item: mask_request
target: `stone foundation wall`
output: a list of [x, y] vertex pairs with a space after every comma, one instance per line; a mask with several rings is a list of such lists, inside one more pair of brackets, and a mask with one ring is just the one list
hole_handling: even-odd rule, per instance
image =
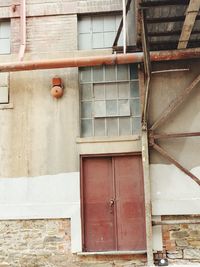
[[[196, 263], [200, 263], [200, 224], [176, 224], [172, 225], [162, 225], [163, 239], [163, 247], [170, 264], [171, 263], [179, 263], [186, 264], [189, 262]], [[200, 219], [200, 217], [196, 216], [191, 216], [193, 217], [187, 216], [163, 216], [162, 220], [183, 220]]]
[[70, 220], [66, 219], [55, 220], [40, 220], [0, 221], [0, 267], [120, 267], [124, 266], [128, 267], [139, 266], [144, 266], [146, 261], [146, 256], [144, 255], [137, 256], [133, 255], [125, 256], [80, 256], [71, 253], [70, 246], [71, 242], [70, 229]]

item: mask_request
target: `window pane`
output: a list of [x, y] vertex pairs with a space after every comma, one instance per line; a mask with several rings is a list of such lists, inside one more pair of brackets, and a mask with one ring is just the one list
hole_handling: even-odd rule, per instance
[[115, 22], [116, 24], [115, 20], [115, 16], [105, 16], [104, 19], [104, 32], [112, 31], [114, 32], [116, 31], [116, 27]]
[[129, 129], [131, 129], [130, 118], [119, 118], [119, 131], [120, 135], [127, 135], [131, 134], [131, 130]]
[[113, 83], [111, 84], [105, 84], [106, 94], [106, 99], [116, 99], [118, 98], [117, 85], [118, 84]]
[[133, 81], [135, 82], [131, 82], [131, 88], [130, 93], [131, 97], [139, 97], [139, 86], [138, 81]]
[[95, 119], [94, 124], [95, 132], [95, 136], [105, 136], [105, 119]]
[[104, 44], [103, 33], [93, 33], [92, 40], [92, 48], [100, 48], [104, 47]]
[[105, 101], [95, 101], [95, 117], [105, 117], [106, 115], [106, 110]]
[[91, 118], [92, 116], [92, 102], [90, 101], [84, 101], [86, 102], [82, 102], [81, 109], [81, 117], [84, 118]]
[[128, 66], [126, 65], [118, 65], [117, 68], [117, 79], [120, 80], [128, 80]]
[[0, 73], [0, 86], [4, 86], [8, 87], [9, 79], [9, 73], [7, 72], [3, 73]]
[[80, 80], [82, 82], [91, 82], [91, 68], [81, 68], [80, 71], [81, 69]]
[[0, 54], [6, 54], [10, 53], [10, 39], [0, 39], [0, 44], [1, 42], [0, 49]]
[[0, 38], [8, 38], [9, 40], [10, 36], [10, 22], [0, 22]]
[[91, 18], [89, 17], [83, 17], [79, 19], [78, 28], [79, 33], [90, 33], [91, 29]]
[[93, 78], [94, 82], [102, 82], [104, 80], [103, 77], [103, 68], [101, 67], [94, 67], [93, 70]]
[[119, 94], [119, 98], [124, 98], [128, 99], [129, 97], [129, 91], [130, 91], [129, 87], [129, 83], [119, 83], [118, 86]]
[[93, 129], [92, 124], [92, 119], [87, 119], [89, 120], [82, 120], [81, 123], [81, 132], [83, 137], [90, 136], [94, 135], [93, 134], [92, 127]]
[[115, 39], [116, 34], [114, 33], [116, 32], [107, 32], [103, 34], [104, 38], [104, 47], [112, 47], [113, 43]]
[[92, 20], [92, 31], [95, 32], [102, 33], [103, 31], [103, 17], [101, 16], [99, 17], [93, 17]]
[[132, 118], [132, 122], [133, 134], [140, 134], [141, 132], [141, 118], [139, 117], [134, 117], [136, 118]]
[[131, 115], [135, 116], [139, 116], [140, 114], [140, 103], [139, 99], [132, 99], [134, 100], [130, 100]]
[[136, 64], [131, 64], [130, 67], [130, 78], [133, 79], [138, 79], [138, 65]]
[[92, 97], [92, 88], [91, 84], [82, 84], [81, 87], [81, 99], [84, 100], [90, 100]]
[[106, 101], [106, 115], [109, 116], [114, 116], [118, 115], [117, 108], [117, 100], [110, 100]]
[[108, 136], [117, 136], [118, 134], [118, 118], [108, 118], [106, 119], [107, 121], [107, 132]]
[[94, 96], [96, 100], [104, 100], [105, 98], [104, 88], [104, 84], [94, 84]]
[[6, 86], [0, 86], [0, 103], [8, 103], [9, 102], [8, 95], [8, 87]]
[[130, 107], [129, 100], [119, 100], [119, 115], [124, 116], [130, 116]]
[[91, 44], [91, 34], [89, 33], [90, 34], [86, 33], [87, 34], [81, 33], [83, 34], [79, 34], [79, 49], [86, 50], [88, 50], [92, 49]]
[[122, 31], [119, 37], [118, 44], [118, 46], [123, 46], [123, 33]]
[[115, 30], [117, 31], [119, 27], [120, 21], [121, 23], [122, 15], [117, 15], [116, 18], [116, 29]]
[[116, 81], [116, 71], [115, 66], [105, 66], [105, 80], [108, 81]]

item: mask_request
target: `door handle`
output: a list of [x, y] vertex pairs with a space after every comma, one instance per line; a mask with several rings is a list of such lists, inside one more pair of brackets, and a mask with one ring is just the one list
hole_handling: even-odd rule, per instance
[[110, 207], [113, 207], [115, 202], [114, 199], [111, 199], [109, 203]]
[[110, 209], [110, 213], [113, 214], [114, 211], [113, 206], [114, 208], [114, 203], [115, 203], [114, 199], [110, 199], [109, 204]]

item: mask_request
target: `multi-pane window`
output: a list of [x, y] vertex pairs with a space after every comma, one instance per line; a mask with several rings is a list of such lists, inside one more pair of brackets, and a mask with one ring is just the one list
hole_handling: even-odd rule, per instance
[[10, 22], [8, 21], [0, 21], [0, 54], [9, 54], [10, 52]]
[[[104, 16], [100, 15], [102, 16], [88, 16], [80, 17], [78, 25], [79, 39], [79, 49], [87, 50], [94, 49], [103, 48], [107, 48], [112, 47], [118, 28], [121, 19], [121, 15], [110, 15]], [[122, 44], [122, 38], [120, 38], [118, 44]]]
[[9, 73], [5, 72], [6, 73], [0, 73], [0, 104], [5, 104], [9, 103]]
[[90, 136], [116, 136], [136, 134], [140, 132], [141, 125], [140, 102], [137, 69], [137, 65], [124, 65], [108, 66], [92, 67], [80, 68], [80, 86], [81, 94], [80, 92], [81, 108], [81, 134], [83, 137]]

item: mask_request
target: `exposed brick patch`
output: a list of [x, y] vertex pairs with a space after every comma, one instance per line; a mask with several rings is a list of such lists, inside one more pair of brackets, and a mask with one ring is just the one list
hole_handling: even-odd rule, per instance
[[[164, 255], [168, 258], [170, 263], [174, 263], [185, 264], [191, 262], [196, 262], [200, 263], [200, 224], [176, 224], [174, 225], [162, 225], [163, 245], [163, 249]], [[190, 216], [167, 216], [164, 220], [188, 219], [194, 218], [194, 216], [190, 218]], [[197, 215], [195, 218], [199, 218]]]

